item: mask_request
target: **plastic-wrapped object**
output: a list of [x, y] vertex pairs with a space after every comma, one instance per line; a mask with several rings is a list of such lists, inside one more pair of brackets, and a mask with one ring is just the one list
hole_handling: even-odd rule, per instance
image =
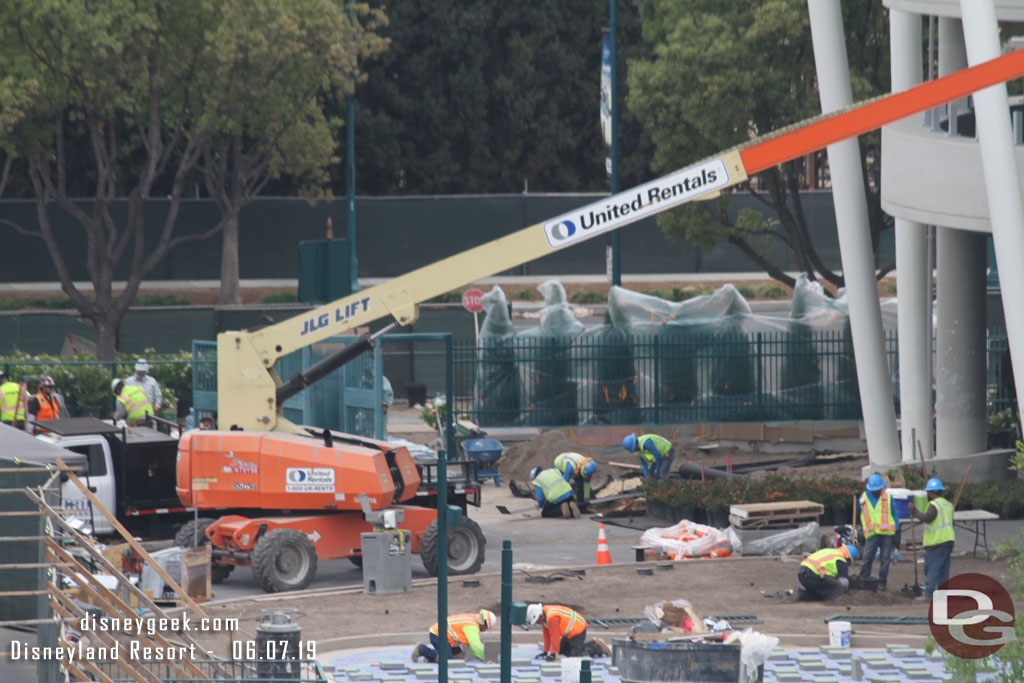
[[[663, 626], [664, 610], [664, 602], [659, 602], [652, 605], [647, 605], [644, 609], [644, 615], [651, 623], [659, 629]], [[670, 605], [678, 610], [682, 610], [692, 607], [692, 603], [685, 599], [678, 599], [671, 602]]]
[[587, 413], [578, 415], [582, 424], [632, 424], [642, 422], [643, 414], [640, 408], [639, 395], [651, 395], [643, 386], [643, 382], [650, 382], [649, 378], [638, 373], [634, 364], [632, 347], [626, 334], [612, 325], [603, 325], [589, 328], [574, 340], [572, 349], [573, 375], [578, 387], [578, 406], [588, 406], [591, 410]]
[[505, 293], [496, 285], [492, 290], [484, 295], [481, 301], [485, 311], [485, 317], [481, 328], [479, 340], [479, 361], [476, 378], [474, 412], [477, 422], [482, 426], [503, 426], [520, 424], [520, 379], [516, 365], [514, 341], [515, 330], [510, 318]]
[[518, 335], [515, 345], [521, 374], [521, 385], [524, 391], [521, 403], [525, 409], [526, 424], [549, 425], [574, 425], [578, 423], [576, 408], [577, 386], [572, 377], [571, 355], [572, 341], [583, 332], [584, 326], [576, 318], [567, 302], [564, 288], [558, 281], [550, 280], [537, 287], [544, 297], [545, 305], [540, 314], [540, 326]]
[[741, 679], [744, 683], [763, 680], [758, 670], [765, 662], [773, 650], [779, 645], [780, 638], [766, 635], [748, 628], [743, 631], [732, 635], [741, 643]]
[[735, 552], [746, 556], [769, 555], [788, 555], [806, 548], [816, 548], [819, 543], [819, 526], [817, 522], [811, 522], [793, 529], [752, 541], [743, 543], [731, 527], [726, 531]]
[[731, 556], [733, 545], [726, 533], [714, 528], [684, 520], [670, 527], [648, 529], [641, 536], [641, 546], [655, 549], [665, 553], [674, 560]]

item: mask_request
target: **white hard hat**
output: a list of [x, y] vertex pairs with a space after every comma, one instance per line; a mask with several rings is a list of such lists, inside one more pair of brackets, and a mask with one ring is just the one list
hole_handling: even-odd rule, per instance
[[485, 626], [488, 631], [494, 629], [497, 624], [497, 616], [490, 610], [483, 609], [479, 611], [478, 616], [481, 626]]
[[147, 372], [151, 369], [148, 363], [145, 359], [139, 358], [134, 367], [136, 372]]
[[529, 604], [526, 611], [526, 622], [530, 625], [535, 625], [540, 619], [543, 613], [543, 609], [540, 603]]
[[117, 386], [123, 383], [123, 380], [119, 378], [114, 378], [111, 383], [111, 390], [116, 392], [116, 390]]

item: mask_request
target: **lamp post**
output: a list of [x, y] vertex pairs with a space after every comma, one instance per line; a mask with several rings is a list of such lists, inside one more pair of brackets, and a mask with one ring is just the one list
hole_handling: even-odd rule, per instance
[[[612, 195], [619, 193], [619, 158], [618, 117], [619, 113], [617, 89], [617, 63], [616, 30], [617, 0], [609, 0], [610, 18], [610, 108], [611, 131], [610, 174], [611, 178], [610, 189]], [[621, 259], [620, 230], [614, 230], [611, 235], [612, 261], [612, 285], [621, 287]]]

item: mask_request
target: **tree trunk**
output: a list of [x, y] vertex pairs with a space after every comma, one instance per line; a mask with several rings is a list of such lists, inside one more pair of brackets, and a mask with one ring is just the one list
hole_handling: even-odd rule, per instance
[[118, 331], [120, 318], [114, 319], [100, 318], [98, 317], [93, 319], [96, 330], [96, 347], [97, 359], [101, 361], [111, 361], [116, 360], [117, 351]]
[[223, 225], [222, 244], [222, 253], [220, 277], [219, 303], [223, 305], [228, 304], [241, 304], [238, 246], [239, 227], [238, 214], [235, 213], [225, 218]]

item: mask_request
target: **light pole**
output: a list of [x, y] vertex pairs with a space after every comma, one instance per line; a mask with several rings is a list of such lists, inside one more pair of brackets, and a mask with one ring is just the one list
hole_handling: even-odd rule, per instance
[[[617, 0], [609, 0], [610, 16], [610, 95], [611, 147], [610, 168], [611, 184], [610, 190], [612, 195], [619, 193], [619, 159], [618, 116], [619, 112], [617, 90], [617, 65], [616, 30]], [[614, 230], [611, 236], [612, 260], [612, 285], [621, 286], [621, 277], [620, 230]]]

